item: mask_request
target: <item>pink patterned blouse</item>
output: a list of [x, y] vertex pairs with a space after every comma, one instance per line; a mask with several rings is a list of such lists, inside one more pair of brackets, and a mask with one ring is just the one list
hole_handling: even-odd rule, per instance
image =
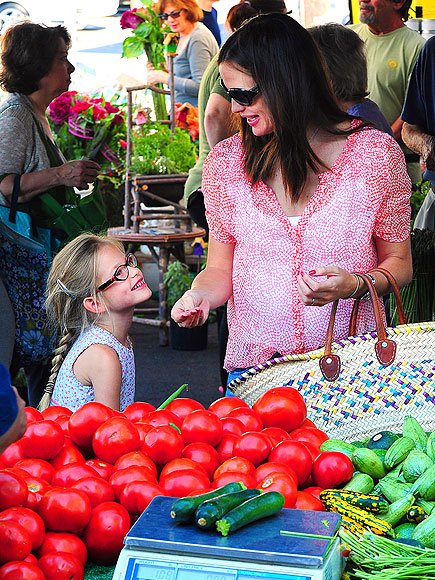
[[[333, 264], [350, 271], [365, 272], [378, 265], [374, 236], [390, 242], [402, 242], [410, 236], [410, 183], [401, 149], [388, 134], [372, 129], [367, 129], [349, 136], [333, 167], [319, 175], [319, 184], [296, 225], [292, 225], [270, 188], [262, 181], [252, 186], [243, 171], [243, 154], [239, 134], [215, 145], [204, 164], [202, 186], [210, 232], [219, 242], [234, 245], [233, 294], [228, 303], [229, 338], [225, 363], [227, 370], [250, 367], [267, 360], [276, 353], [285, 354], [300, 353], [321, 347], [324, 343], [331, 305], [320, 308], [306, 307], [299, 298], [297, 287], [297, 274]], [[353, 300], [341, 300], [337, 312], [334, 339], [347, 337]], [[374, 319], [369, 301], [363, 301], [360, 308], [357, 329], [358, 333], [374, 329]]]

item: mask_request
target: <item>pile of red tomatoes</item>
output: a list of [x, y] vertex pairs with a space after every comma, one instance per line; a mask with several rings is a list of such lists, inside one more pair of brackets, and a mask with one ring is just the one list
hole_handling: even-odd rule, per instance
[[254, 487], [281, 492], [285, 498], [285, 507], [322, 510], [323, 506], [318, 497], [321, 489], [339, 486], [352, 478], [353, 466], [347, 456], [337, 452], [320, 452], [320, 446], [328, 437], [307, 418], [304, 400], [296, 390], [279, 386], [262, 395], [251, 408], [239, 398], [222, 398], [215, 401], [206, 409], [194, 399], [176, 398], [162, 410], [144, 402], [133, 403], [121, 414], [99, 403], [89, 403], [73, 413], [62, 407], [51, 407], [41, 413], [30, 407], [26, 408], [28, 427], [23, 437], [8, 447], [0, 457], [0, 580], [81, 580], [84, 576], [84, 566], [87, 561], [108, 565], [115, 563], [123, 544], [123, 539], [134, 521], [156, 495], [179, 497], [204, 492], [232, 481], [241, 481], [249, 488]]

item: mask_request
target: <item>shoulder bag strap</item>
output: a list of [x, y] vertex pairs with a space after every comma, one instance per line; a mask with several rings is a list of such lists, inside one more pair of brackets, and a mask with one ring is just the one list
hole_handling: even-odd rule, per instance
[[14, 177], [12, 194], [11, 196], [10, 205], [9, 220], [12, 224], [16, 222], [16, 217], [18, 202], [18, 198], [20, 194], [20, 185], [21, 175], [15, 175]]

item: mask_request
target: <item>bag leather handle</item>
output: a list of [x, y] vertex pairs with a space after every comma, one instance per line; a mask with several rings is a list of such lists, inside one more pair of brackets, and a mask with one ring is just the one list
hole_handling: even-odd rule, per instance
[[[378, 360], [382, 365], [387, 366], [393, 362], [396, 354], [396, 343], [387, 337], [386, 330], [382, 318], [381, 311], [375, 286], [370, 278], [364, 274], [359, 274], [366, 284], [368, 289], [373, 309], [375, 320], [377, 340], [375, 344], [375, 352]], [[332, 353], [333, 332], [338, 304], [338, 299], [333, 304], [331, 311], [325, 342], [325, 351], [319, 362], [320, 369], [325, 379], [329, 381], [333, 381], [337, 379], [339, 375], [341, 367], [341, 361], [339, 356]], [[394, 282], [392, 285], [395, 298], [400, 300], [400, 294], [396, 283], [393, 276], [388, 272]], [[390, 282], [389, 277], [385, 274], [386, 270], [380, 269]]]
[[[372, 272], [378, 271], [384, 275], [387, 279], [392, 289], [395, 298], [397, 309], [398, 318], [399, 324], [406, 324], [407, 322], [403, 307], [402, 301], [399, 289], [396, 281], [393, 275], [389, 271], [385, 269], [380, 267], [372, 270]], [[357, 318], [361, 301], [362, 300], [355, 300], [353, 306], [350, 319], [349, 330], [349, 336], [355, 336], [356, 334]]]
[[21, 175], [14, 175], [13, 188], [10, 202], [9, 221], [12, 223], [16, 223], [16, 217], [18, 206], [18, 198], [20, 194], [20, 185]]

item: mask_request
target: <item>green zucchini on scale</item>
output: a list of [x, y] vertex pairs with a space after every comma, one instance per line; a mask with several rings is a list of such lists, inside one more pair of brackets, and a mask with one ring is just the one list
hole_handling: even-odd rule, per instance
[[171, 518], [177, 523], [182, 523], [193, 522], [194, 520], [196, 510], [200, 504], [207, 500], [229, 493], [240, 491], [246, 489], [246, 486], [241, 482], [231, 482], [210, 492], [194, 496], [190, 496], [179, 498], [172, 503], [170, 514]]
[[263, 490], [255, 489], [246, 489], [244, 490], [225, 494], [202, 502], [197, 509], [195, 515], [195, 521], [198, 526], [203, 529], [209, 529], [213, 527], [217, 521], [223, 517], [227, 513], [242, 503], [261, 494]]
[[226, 536], [242, 527], [260, 519], [274, 515], [280, 512], [284, 505], [285, 499], [281, 493], [274, 491], [262, 493], [263, 494], [248, 500], [236, 507], [226, 514], [224, 518], [217, 521], [216, 524], [217, 531]]

